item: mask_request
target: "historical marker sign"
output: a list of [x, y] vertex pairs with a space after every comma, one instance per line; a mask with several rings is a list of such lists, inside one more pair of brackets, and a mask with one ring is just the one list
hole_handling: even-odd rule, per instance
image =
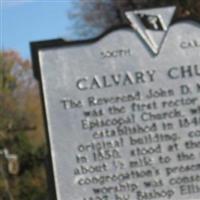
[[[121, 28], [114, 30], [95, 40], [82, 42], [68, 43], [60, 40], [46, 42], [32, 43], [33, 60], [36, 74], [40, 80], [43, 96], [56, 192], [57, 200], [149, 200], [156, 199], [163, 200], [167, 199], [178, 200], [198, 200], [200, 195], [200, 38], [200, 25], [193, 21], [183, 21], [169, 26], [169, 16], [158, 10], [149, 10], [144, 12], [127, 13], [133, 28]], [[171, 20], [174, 8], [166, 8]]]

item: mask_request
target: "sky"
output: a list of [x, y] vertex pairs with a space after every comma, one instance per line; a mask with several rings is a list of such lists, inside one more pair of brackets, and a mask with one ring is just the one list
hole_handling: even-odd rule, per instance
[[78, 0], [0, 0], [1, 4], [0, 10], [1, 20], [0, 33], [1, 31], [1, 50], [16, 50], [25, 59], [30, 59], [30, 50], [29, 46], [30, 42], [35, 41], [47, 40], [59, 38], [64, 38], [68, 39], [73, 38], [73, 22], [67, 17], [67, 13], [72, 9], [75, 2], [78, 2]]

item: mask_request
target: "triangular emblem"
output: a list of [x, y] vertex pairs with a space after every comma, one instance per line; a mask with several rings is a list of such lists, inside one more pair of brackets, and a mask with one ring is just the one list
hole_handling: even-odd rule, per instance
[[153, 54], [158, 55], [160, 50], [167, 33], [175, 12], [176, 11], [176, 7], [171, 7], [157, 8], [151, 9], [132, 11], [127, 11], [125, 14], [128, 19], [130, 22], [132, 27], [140, 36], [148, 46], [153, 53]]

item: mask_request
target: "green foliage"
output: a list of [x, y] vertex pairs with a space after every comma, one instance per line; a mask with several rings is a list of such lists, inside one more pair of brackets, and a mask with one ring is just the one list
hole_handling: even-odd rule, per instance
[[[16, 176], [9, 174], [7, 169], [8, 163], [5, 158], [3, 168], [6, 175], [2, 176], [2, 172], [0, 172], [0, 200], [4, 195], [7, 200], [8, 193], [5, 188], [6, 182], [7, 181], [12, 195], [15, 200], [38, 200], [45, 199], [47, 195], [46, 188], [46, 180], [44, 166], [44, 160], [46, 156], [44, 141], [39, 145], [33, 138], [34, 135], [38, 136], [43, 134], [42, 129], [38, 128], [39, 134], [35, 131], [30, 131], [29, 128], [32, 122], [37, 123], [36, 126], [41, 126], [37, 124], [42, 122], [40, 117], [38, 121], [34, 119], [41, 115], [40, 114], [39, 98], [36, 86], [31, 76], [30, 78], [30, 63], [21, 59], [19, 55], [13, 51], [8, 52], [0, 52], [0, 126], [0, 150], [7, 148], [11, 154], [15, 154], [19, 157], [20, 170], [19, 174]], [[37, 139], [40, 140], [41, 136]], [[0, 166], [2, 166], [1, 162]]]
[[14, 152], [16, 152], [20, 159], [21, 173], [25, 173], [25, 172], [38, 167], [42, 165], [44, 161], [46, 153], [45, 148], [45, 146], [41, 146], [36, 148], [35, 146], [31, 144], [30, 139], [28, 138], [26, 133], [20, 133], [22, 134], [17, 134], [14, 140], [15, 142], [13, 143], [12, 150]]
[[13, 61], [9, 60], [9, 61], [5, 58], [3, 53], [1, 51], [0, 56], [0, 89], [1, 93], [8, 93], [13, 91], [16, 87], [16, 79], [12, 74], [12, 70], [14, 65]]
[[35, 179], [35, 175], [30, 173], [31, 172], [26, 172], [21, 178], [19, 183], [20, 185], [20, 190], [18, 190], [18, 192], [17, 199], [24, 200], [41, 200], [46, 198], [45, 187], [39, 184], [40, 185], [37, 185], [33, 184], [32, 180]]

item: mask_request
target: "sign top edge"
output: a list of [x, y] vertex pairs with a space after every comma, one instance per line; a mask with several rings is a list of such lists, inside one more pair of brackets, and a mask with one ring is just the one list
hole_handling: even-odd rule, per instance
[[[128, 24], [121, 24], [123, 25], [113, 26], [112, 26], [98, 36], [87, 39], [79, 40], [74, 40], [68, 41], [64, 39], [60, 38], [51, 39], [49, 40], [45, 40], [31, 41], [30, 43], [31, 51], [35, 50], [39, 50], [54, 47], [58, 47], [75, 45], [86, 44], [92, 43], [97, 41], [103, 38], [107, 35], [115, 31], [122, 29], [132, 30], [131, 26]], [[198, 24], [196, 25], [200, 25], [200, 20], [197, 19], [192, 17], [188, 17], [184, 18], [180, 18], [172, 21], [171, 27], [179, 23], [192, 22]]]
[[[41, 50], [50, 48], [63, 47], [75, 46], [78, 45], [91, 44], [100, 40], [111, 33], [115, 31], [125, 29], [129, 30], [133, 30], [129, 24], [122, 24], [120, 25], [111, 27], [96, 37], [95, 37], [88, 39], [80, 40], [68, 41], [61, 38], [54, 39], [48, 40], [34, 41], [30, 42], [30, 47], [32, 60], [34, 76], [37, 80], [40, 80], [40, 70], [39, 57], [38, 52]], [[183, 18], [180, 18], [172, 21], [170, 27], [180, 23], [189, 23], [187, 22], [193, 23], [197, 25], [200, 25], [200, 20], [193, 17], [187, 17]]]

